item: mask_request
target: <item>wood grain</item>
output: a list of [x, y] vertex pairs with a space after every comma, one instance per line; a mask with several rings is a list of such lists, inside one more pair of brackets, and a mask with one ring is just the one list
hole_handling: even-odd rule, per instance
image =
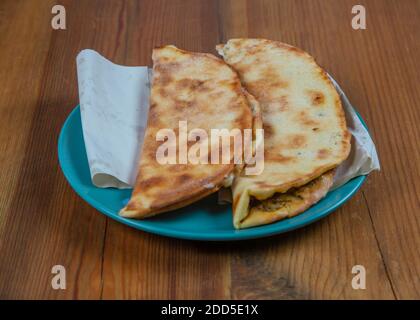
[[[52, 1], [28, 1], [2, 0], [0, 4], [0, 247], [0, 298], [49, 299], [184, 299], [247, 299], [251, 298], [282, 299], [420, 299], [420, 147], [419, 115], [420, 53], [420, 1], [365, 0], [356, 2], [365, 6], [367, 11], [367, 30], [351, 29], [352, 0], [224, 0], [216, 1], [194, 0], [106, 0], [59, 1], [67, 10], [67, 30], [53, 30], [50, 25]], [[169, 239], [134, 230], [106, 218], [76, 196], [65, 180], [58, 165], [56, 146], [58, 134], [64, 120], [78, 101], [75, 65], [75, 57], [82, 48], [93, 48], [116, 63], [128, 65], [150, 65], [152, 47], [170, 43], [185, 49], [215, 53], [214, 45], [233, 37], [264, 37], [290, 43], [309, 51], [326, 70], [333, 75], [366, 121], [377, 146], [382, 166], [381, 172], [372, 174], [357, 195], [328, 218], [297, 231], [271, 238], [234, 243], [206, 243]], [[52, 265], [63, 264], [67, 271], [67, 290], [53, 290], [50, 285]], [[367, 271], [367, 290], [352, 290], [352, 267], [357, 264], [364, 265]]]

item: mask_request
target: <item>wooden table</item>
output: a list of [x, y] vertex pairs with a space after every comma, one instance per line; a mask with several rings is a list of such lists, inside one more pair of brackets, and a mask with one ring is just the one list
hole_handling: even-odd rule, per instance
[[[61, 299], [240, 298], [295, 299], [420, 299], [420, 293], [420, 131], [420, 0], [365, 0], [247, 1], [153, 0], [147, 1], [59, 0], [67, 12], [67, 30], [53, 30], [51, 24], [53, 0], [1, 0], [0, 8], [0, 298]], [[151, 65], [151, 48], [165, 44], [174, 44], [184, 49], [216, 53], [213, 46], [232, 37], [263, 37], [293, 44], [310, 52], [336, 79], [365, 119], [376, 144], [382, 165], [381, 172], [372, 174], [357, 195], [329, 217], [298, 231], [265, 239], [231, 243], [207, 243], [170, 239], [137, 231], [107, 218], [79, 198], [67, 183], [59, 167], [57, 157], [57, 138], [63, 122], [78, 102], [75, 57], [83, 48], [93, 48], [117, 63], [127, 65]], [[351, 7], [363, 3], [367, 12], [367, 30], [353, 30]], [[65, 266], [67, 273], [67, 290], [53, 290], [51, 268], [59, 264]], [[366, 273], [366, 290], [354, 290], [351, 286], [353, 265], [364, 265]]]

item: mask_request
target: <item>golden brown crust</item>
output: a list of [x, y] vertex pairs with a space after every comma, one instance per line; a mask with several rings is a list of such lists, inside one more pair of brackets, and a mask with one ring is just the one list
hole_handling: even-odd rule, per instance
[[217, 49], [227, 63], [237, 71], [245, 88], [257, 99], [261, 106], [265, 138], [264, 143], [265, 164], [263, 173], [258, 176], [239, 176], [233, 183], [233, 196], [237, 199], [234, 212], [235, 226], [247, 216], [249, 208], [249, 202], [252, 197], [261, 200], [271, 197], [276, 193], [283, 193], [290, 189], [302, 186], [326, 172], [334, 168], [347, 158], [350, 151], [350, 135], [347, 129], [344, 113], [339, 96], [332, 83], [323, 69], [317, 65], [313, 57], [301, 49], [279, 42], [263, 39], [231, 39], [224, 45], [218, 45]]
[[[205, 129], [209, 138], [212, 127], [228, 129], [239, 129], [242, 133], [245, 128], [252, 128], [252, 115], [246, 98], [243, 93], [239, 78], [235, 72], [220, 59], [210, 54], [188, 52], [172, 46], [166, 46], [153, 50], [154, 71], [150, 102], [149, 116], [139, 167], [139, 171], [135, 187], [130, 200], [126, 207], [121, 210], [120, 215], [132, 218], [143, 218], [184, 206], [218, 190], [223, 184], [225, 178], [234, 170], [233, 155], [233, 146], [231, 146], [231, 162], [227, 164], [159, 164], [156, 159], [156, 152], [163, 141], [156, 141], [156, 133], [161, 129], [173, 129], [179, 141], [179, 121], [187, 121], [188, 131], [195, 128]], [[195, 142], [187, 142], [190, 147]]]
[[270, 198], [262, 201], [254, 201], [250, 206], [249, 214], [238, 224], [237, 228], [246, 228], [275, 222], [287, 218], [295, 216], [303, 212], [323, 198], [331, 187], [332, 187], [335, 170], [330, 170], [307, 184], [296, 189], [283, 193], [277, 193]]

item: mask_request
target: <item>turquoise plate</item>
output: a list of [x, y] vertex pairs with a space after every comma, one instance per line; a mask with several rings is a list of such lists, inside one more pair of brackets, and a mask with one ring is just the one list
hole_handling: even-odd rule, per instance
[[127, 225], [141, 230], [165, 236], [186, 239], [220, 241], [249, 239], [269, 236], [300, 228], [326, 216], [347, 201], [360, 188], [366, 177], [362, 176], [353, 179], [339, 188], [327, 194], [325, 198], [298, 216], [268, 225], [241, 230], [234, 230], [232, 223], [232, 213], [230, 205], [217, 205], [217, 194], [212, 195], [189, 206], [174, 211], [169, 214], [164, 214], [144, 220], [136, 220], [119, 217], [118, 212], [127, 202], [130, 197], [131, 190], [122, 190], [110, 188], [104, 189], [95, 187], [91, 181], [82, 131], [79, 106], [77, 106], [67, 118], [61, 131], [58, 143], [58, 157], [63, 172], [69, 183], [76, 193], [96, 209], [109, 217]]

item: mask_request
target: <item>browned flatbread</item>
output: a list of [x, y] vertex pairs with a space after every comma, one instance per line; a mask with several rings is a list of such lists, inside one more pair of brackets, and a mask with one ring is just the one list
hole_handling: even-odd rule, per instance
[[333, 184], [334, 174], [335, 170], [331, 170], [315, 179], [305, 185], [298, 188], [293, 188], [285, 193], [277, 193], [265, 200], [261, 200], [253, 199], [253, 201], [250, 205], [249, 213], [245, 219], [241, 221], [240, 228], [246, 228], [271, 223], [285, 218], [289, 218], [297, 215], [303, 212], [325, 196]]
[[[255, 97], [260, 104], [264, 130], [264, 171], [259, 175], [251, 176], [242, 174], [235, 178], [232, 188], [233, 196], [234, 226], [238, 228], [267, 223], [283, 218], [286, 213], [276, 214], [268, 211], [264, 219], [261, 211], [252, 218], [250, 214], [256, 201], [263, 201], [294, 188], [301, 187], [337, 166], [348, 157], [350, 149], [350, 135], [347, 129], [344, 114], [339, 96], [324, 70], [320, 68], [309, 54], [300, 49], [279, 42], [262, 39], [231, 39], [224, 45], [218, 45], [217, 49], [227, 63], [237, 71], [246, 90]], [[310, 202], [315, 203], [320, 198], [307, 196], [304, 201], [306, 208]], [[317, 185], [323, 192], [328, 184], [318, 183]], [[296, 206], [296, 212], [300, 212], [300, 204], [301, 200]], [[324, 193], [311, 188], [311, 192]]]
[[150, 107], [146, 132], [140, 160], [137, 180], [130, 200], [126, 207], [119, 212], [121, 216], [133, 218], [143, 218], [185, 206], [206, 196], [218, 190], [226, 181], [235, 168], [233, 157], [235, 153], [231, 152], [231, 161], [227, 164], [159, 164], [156, 158], [156, 152], [163, 141], [156, 141], [156, 134], [161, 129], [173, 129], [178, 135], [179, 121], [188, 121], [188, 130], [196, 128], [204, 129], [210, 138], [210, 128], [235, 129], [243, 130], [252, 128], [252, 114], [238, 77], [236, 73], [220, 59], [210, 54], [188, 52], [172, 46], [166, 46], [153, 50], [153, 81], [151, 90]]

